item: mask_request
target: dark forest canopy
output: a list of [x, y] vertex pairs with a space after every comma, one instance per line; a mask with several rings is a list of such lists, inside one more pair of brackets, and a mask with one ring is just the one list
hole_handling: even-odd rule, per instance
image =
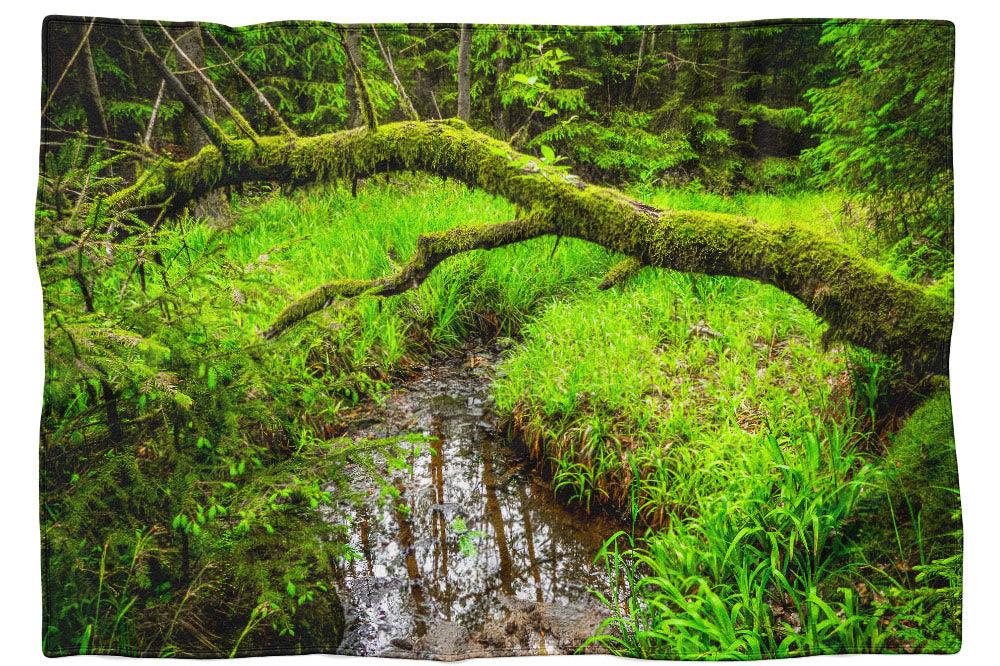
[[[468, 90], [471, 126], [531, 153], [549, 152], [586, 179], [613, 184], [688, 184], [716, 191], [785, 191], [807, 185], [836, 187], [849, 192], [888, 239], [913, 238], [930, 255], [951, 247], [951, 107], [953, 27], [946, 23], [907, 21], [796, 21], [717, 25], [600, 27], [479, 25], [469, 29], [468, 68], [460, 69], [462, 26], [445, 24], [357, 25], [346, 29], [346, 43], [364, 73], [373, 111], [381, 121], [459, 116], [459, 91]], [[354, 76], [336, 30], [327, 23], [274, 23], [235, 28], [217, 25], [170, 24], [169, 30], [222, 95], [210, 94], [156, 25], [145, 26], [153, 46], [204, 99], [207, 112], [225, 126], [237, 127], [226, 99], [262, 134], [289, 131], [308, 136], [363, 123]], [[97, 18], [93, 24], [50, 18], [44, 66], [45, 127], [143, 145], [175, 159], [192, 156], [204, 143], [176, 95], [159, 90], [162, 79], [119, 21]]]
[[[828, 83], [837, 72], [833, 49], [820, 43], [824, 28], [820, 21], [716, 26], [570, 27], [478, 25], [471, 30], [470, 65], [471, 125], [522, 148], [548, 145], [570, 158], [581, 174], [616, 182], [700, 178], [710, 187], [730, 188], [757, 175], [750, 169], [763, 159], [796, 157], [803, 148], [816, 145], [804, 123], [810, 108], [803, 94], [819, 83]], [[276, 131], [275, 121], [229, 63], [231, 55], [297, 133], [308, 135], [360, 124], [352, 77], [342, 48], [330, 24], [262, 24], [239, 29], [206, 24], [194, 50], [209, 76], [261, 132]], [[424, 120], [457, 116], [460, 25], [357, 25], [348, 30], [348, 41], [365, 73], [376, 113], [384, 120], [408, 119], [410, 106]], [[132, 141], [144, 135], [161, 80], [137, 54], [122, 24], [99, 18], [87, 43], [96, 44], [92, 60], [112, 137]], [[85, 76], [68, 83], [48, 117], [63, 128], [104, 127], [94, 122], [97, 103]], [[53, 21], [52, 49], [47, 54], [47, 81], [55, 82], [74, 53], [86, 24]], [[180, 104], [169, 95], [159, 114], [158, 143], [174, 150], [186, 145]], [[165, 40], [154, 28], [149, 36], [166, 53]], [[178, 23], [169, 29], [180, 36], [190, 28]], [[78, 57], [77, 67], [88, 67], [86, 54]]]

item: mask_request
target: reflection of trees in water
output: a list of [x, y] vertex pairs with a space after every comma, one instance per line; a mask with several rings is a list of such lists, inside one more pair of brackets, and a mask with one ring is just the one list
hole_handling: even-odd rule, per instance
[[536, 595], [536, 601], [543, 602], [543, 590], [541, 574], [535, 551], [534, 536], [528, 499], [524, 484], [518, 484], [518, 494], [522, 520], [523, 525], [530, 572], [535, 583]]
[[[430, 524], [434, 546], [433, 565], [435, 588], [444, 588], [441, 596], [445, 599], [451, 599], [451, 594], [448, 564], [448, 524], [443, 510], [432, 511]], [[444, 480], [445, 474], [445, 461], [443, 419], [440, 414], [433, 414], [431, 433], [432, 438], [429, 470], [436, 505], [443, 505], [446, 501]], [[444, 603], [440, 605], [446, 619], [451, 619], [452, 612], [451, 603]]]
[[405, 512], [396, 504], [392, 512], [398, 527], [398, 539], [401, 550], [404, 556], [405, 568], [409, 582], [409, 591], [415, 608], [414, 617], [414, 632], [417, 637], [426, 634], [426, 625], [425, 618], [429, 617], [428, 608], [424, 591], [422, 578], [418, 561], [413, 529], [412, 518], [415, 508], [412, 497], [406, 497], [404, 484], [400, 481], [396, 484], [402, 498], [406, 498], [407, 506], [410, 510]]
[[494, 470], [493, 449], [490, 438], [484, 438], [482, 443], [483, 457], [483, 482], [486, 496], [485, 511], [485, 517], [492, 527], [497, 545], [501, 588], [506, 594], [513, 594], [512, 583], [513, 566], [504, 523], [504, 518], [500, 504], [497, 497], [497, 482]]
[[[441, 621], [456, 622], [472, 632], [504, 615], [504, 597], [517, 597], [532, 603], [575, 603], [587, 600], [586, 588], [600, 586], [601, 571], [592, 564], [603, 534], [615, 531], [590, 517], [578, 516], [561, 508], [548, 486], [535, 484], [530, 473], [521, 473], [526, 462], [509, 451], [483, 419], [483, 412], [466, 407], [485, 397], [486, 380], [472, 379], [458, 366], [452, 376], [449, 369], [437, 369], [432, 379], [412, 382], [411, 387], [394, 393], [372, 432], [384, 437], [405, 428], [422, 430], [431, 439], [407, 471], [396, 471], [386, 480], [394, 485], [399, 497], [389, 503], [372, 495], [355, 512], [353, 543], [366, 562], [351, 564], [343, 588], [354, 598], [360, 622], [352, 631], [368, 654], [378, 654], [392, 637], [409, 641], [436, 636]], [[475, 552], [461, 551], [459, 516], [467, 529], [477, 531]]]

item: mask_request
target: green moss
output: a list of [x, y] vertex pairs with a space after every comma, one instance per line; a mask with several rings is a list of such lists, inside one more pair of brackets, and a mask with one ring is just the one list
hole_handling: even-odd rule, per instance
[[604, 277], [598, 287], [601, 290], [607, 289], [617, 285], [622, 284], [643, 268], [643, 264], [638, 260], [632, 257], [626, 257], [612, 267]]
[[947, 373], [952, 313], [951, 301], [893, 276], [835, 239], [792, 224], [778, 226], [762, 224], [753, 219], [717, 213], [659, 210], [631, 199], [617, 190], [584, 184], [513, 150], [510, 145], [476, 132], [457, 119], [432, 122], [401, 122], [380, 126], [377, 131], [359, 129], [306, 138], [262, 137], [256, 142], [230, 141], [224, 154], [212, 146], [185, 162], [166, 167], [160, 188], [154, 180], [143, 192], [133, 194], [149, 203], [169, 199], [176, 207], [217, 187], [252, 181], [303, 182], [358, 178], [386, 171], [417, 170], [455, 179], [504, 198], [554, 227], [558, 235], [579, 238], [633, 257], [645, 264], [690, 272], [741, 277], [773, 285], [797, 298], [834, 328], [836, 337], [897, 358], [916, 372]]
[[958, 498], [958, 472], [950, 398], [948, 392], [941, 392], [927, 401], [910, 417], [902, 430], [894, 436], [882, 466], [888, 492], [892, 499], [894, 511], [905, 519], [919, 515], [924, 538], [935, 544], [953, 545], [949, 535], [961, 526], [955, 517], [960, 508]]
[[271, 327], [264, 334], [265, 338], [274, 338], [293, 324], [303, 319], [309, 315], [327, 307], [336, 300], [355, 297], [375, 287], [375, 282], [370, 280], [343, 279], [319, 286], [291, 303], [279, 313]]
[[367, 294], [382, 296], [396, 295], [420, 285], [443, 260], [454, 255], [477, 249], [493, 249], [549, 233], [553, 230], [543, 219], [529, 218], [496, 224], [466, 225], [455, 227], [446, 231], [424, 234], [417, 238], [417, 249], [412, 259], [398, 271], [383, 278], [370, 280], [341, 279], [319, 286], [286, 307], [265, 334], [265, 338], [274, 338], [299, 321], [341, 299], [351, 298]]

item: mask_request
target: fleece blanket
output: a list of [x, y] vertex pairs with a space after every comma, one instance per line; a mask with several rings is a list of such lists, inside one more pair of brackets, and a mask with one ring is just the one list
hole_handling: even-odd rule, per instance
[[756, 659], [839, 653], [953, 653], [961, 642], [962, 529], [948, 378], [953, 296], [951, 117], [954, 27], [938, 21], [804, 19], [728, 24], [626, 26], [274, 23], [246, 26], [58, 16], [44, 21], [40, 164], [35, 224], [38, 269], [44, 293], [46, 373], [40, 435], [44, 653], [210, 658], [315, 652], [438, 659], [601, 652], [650, 659]]

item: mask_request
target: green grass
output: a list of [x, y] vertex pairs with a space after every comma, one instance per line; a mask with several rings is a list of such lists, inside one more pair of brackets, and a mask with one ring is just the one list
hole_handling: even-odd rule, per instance
[[[525, 327], [523, 345], [505, 365], [505, 379], [497, 385], [498, 406], [510, 415], [536, 455], [554, 460], [556, 481], [584, 503], [609, 502], [662, 525], [672, 510], [689, 506], [697, 495], [726, 491], [732, 481], [721, 474], [741, 461], [746, 452], [755, 450], [763, 433], [784, 435], [808, 426], [818, 413], [840, 419], [851, 406], [844, 350], [822, 350], [821, 338], [825, 325], [795, 300], [777, 289], [742, 280], [646, 269], [624, 287], [606, 292], [588, 291], [553, 305]], [[814, 216], [818, 195], [778, 201], [771, 197], [744, 198], [745, 208], [723, 198], [664, 193], [652, 198], [662, 205], [755, 213], [763, 221]], [[755, 462], [757, 471], [766, 468], [766, 458]]]
[[[793, 299], [774, 288], [737, 279], [687, 275], [647, 269], [625, 286], [607, 293], [583, 292], [548, 307], [524, 328], [524, 341], [507, 360], [496, 390], [498, 404], [535, 457], [550, 464], [556, 488], [588, 511], [598, 504], [626, 514], [634, 527], [609, 543], [603, 557], [615, 580], [626, 579], [628, 593], [600, 591], [612, 616], [598, 640], [615, 653], [652, 658], [756, 658], [844, 652], [955, 651], [957, 629], [952, 592], [936, 592], [906, 571], [926, 565], [925, 540], [943, 542], [930, 569], [954, 572], [954, 520], [930, 525], [912, 505], [933, 494], [935, 516], [955, 510], [954, 454], [942, 429], [950, 428], [950, 411], [936, 398], [934, 418], [920, 417], [890, 445], [888, 460], [881, 460], [881, 440], [871, 431], [886, 388], [884, 362], [863, 351], [824, 348], [821, 337], [826, 326]], [[658, 205], [751, 215], [767, 225], [791, 219], [849, 242], [864, 232], [841, 224], [835, 195], [806, 194], [784, 197], [746, 195], [731, 199], [701, 193], [652, 191], [645, 197]], [[891, 528], [897, 548], [892, 558], [880, 557], [874, 542]], [[926, 490], [920, 464], [933, 461], [940, 490]], [[936, 583], [954, 592], [955, 577], [945, 574]], [[909, 629], [905, 641], [893, 634], [903, 626]]]
[[[388, 299], [363, 298], [335, 304], [267, 343], [259, 335], [290, 300], [328, 280], [384, 276], [412, 253], [418, 234], [466, 223], [509, 220], [515, 213], [507, 202], [440, 179], [395, 176], [363, 183], [354, 199], [347, 187], [316, 187], [286, 195], [266, 191], [243, 201], [225, 229], [187, 217], [152, 240], [140, 236], [120, 246], [93, 284], [96, 315], [80, 314], [78, 287], [65, 278], [47, 283], [49, 372], [44, 427], [67, 452], [47, 478], [46, 526], [55, 572], [94, 571], [57, 595], [58, 626], [48, 627], [46, 653], [95, 652], [190, 654], [208, 640], [170, 618], [222, 618], [231, 631], [215, 639], [219, 656], [268, 641], [265, 634], [330, 616], [324, 607], [290, 598], [287, 589], [322, 591], [327, 577], [316, 544], [337, 545], [336, 533], [317, 538], [318, 512], [300, 512], [279, 498], [290, 492], [316, 506], [331, 500], [326, 487], [350, 452], [326, 428], [349, 424], [350, 407], [380, 394], [416, 363], [457, 350], [475, 335], [512, 338], [495, 391], [498, 407], [540, 461], [551, 467], [557, 492], [583, 511], [607, 507], [624, 514], [634, 527], [608, 543], [603, 560], [628, 587], [601, 591], [613, 614], [600, 641], [617, 653], [661, 657], [744, 657], [910, 648], [952, 652], [957, 644], [955, 521], [928, 515], [958, 509], [954, 488], [927, 494], [921, 460], [954, 460], [953, 449], [939, 448], [951, 412], [938, 403], [933, 418], [918, 419], [882, 463], [882, 442], [870, 432], [883, 398], [882, 363], [868, 354], [821, 344], [825, 324], [780, 290], [744, 280], [645, 269], [622, 286], [598, 292], [602, 275], [621, 258], [580, 241], [541, 239], [493, 251], [468, 253], [446, 260], [419, 289]], [[730, 198], [690, 191], [633, 191], [658, 206], [749, 214], [765, 224], [794, 220], [856, 245], [878, 260], [895, 262], [843, 215], [837, 194], [746, 195]], [[100, 364], [115, 386], [118, 411], [143, 446], [104, 450], [108, 428], [87, 364]], [[114, 520], [95, 528], [91, 516], [109, 514], [122, 472], [131, 476], [128, 502]], [[901, 478], [913, 480], [911, 494], [886, 493]], [[180, 569], [210, 563], [206, 581]], [[890, 627], [908, 632], [905, 642], [888, 636]], [[134, 266], [145, 258], [145, 290]], [[271, 615], [263, 623], [257, 609], [265, 601]], [[224, 605], [205, 590], [226, 590]], [[947, 474], [933, 484], [954, 485]]]
[[[556, 491], [585, 510], [610, 506], [628, 516], [636, 527], [609, 544], [604, 561], [632, 582], [626, 599], [605, 598], [614, 614], [601, 641], [615, 652], [646, 657], [749, 657], [896, 650], [915, 645], [948, 652], [954, 623], [940, 622], [935, 635], [913, 635], [904, 647], [885, 627], [902, 626], [901, 611], [875, 590], [923, 589], [920, 583], [871, 560], [850, 532], [864, 495], [866, 507], [893, 516], [892, 507], [872, 489], [885, 485], [873, 432], [881, 363], [866, 353], [822, 346], [823, 323], [791, 297], [774, 288], [743, 280], [646, 269], [623, 286], [601, 293], [595, 285], [617, 258], [598, 248], [565, 239], [554, 253], [548, 239], [491, 252], [479, 252], [447, 260], [419, 290], [381, 303], [371, 300], [328, 310], [302, 328], [319, 327], [355, 370], [387, 377], [414, 356], [453, 349], [475, 331], [518, 337], [495, 387], [497, 404], [535, 456], [552, 468]], [[390, 186], [370, 182], [353, 201], [344, 190], [319, 190], [287, 200], [279, 197], [244, 215], [240, 225], [256, 241], [240, 260], [248, 260], [274, 237], [292, 230], [303, 240], [275, 254], [283, 300], [323, 281], [343, 277], [373, 277], [391, 271], [387, 250], [406, 258], [418, 234], [467, 222], [511, 219], [513, 212], [505, 203], [457, 185], [403, 179]], [[765, 224], [793, 220], [853, 244], [890, 266], [894, 259], [841, 214], [841, 200], [836, 194], [746, 195], [730, 198], [696, 192], [656, 190], [636, 193], [658, 206], [750, 215]], [[919, 543], [925, 538], [917, 515], [904, 515], [899, 522], [909, 534], [898, 539], [897, 559], [921, 564]]]
[[[232, 324], [246, 330], [264, 330], [287, 301], [324, 282], [340, 278], [372, 278], [387, 274], [411, 255], [420, 233], [445, 229], [462, 223], [512, 220], [515, 211], [506, 202], [454, 183], [397, 177], [391, 185], [370, 181], [353, 199], [346, 188], [318, 188], [289, 197], [275, 196], [244, 210], [227, 242], [226, 255], [236, 265], [256, 265], [254, 272], [268, 272], [263, 288], [252, 291], [254, 305], [245, 317], [237, 317]], [[386, 377], [414, 356], [456, 348], [477, 332], [510, 335], [543, 305], [596, 280], [612, 259], [603, 249], [581, 243], [564, 243], [550, 261], [551, 241], [542, 239], [490, 252], [473, 252], [445, 261], [419, 289], [389, 300], [365, 299], [329, 308], [300, 327], [291, 337], [322, 331], [325, 343], [337, 352], [334, 365]]]

